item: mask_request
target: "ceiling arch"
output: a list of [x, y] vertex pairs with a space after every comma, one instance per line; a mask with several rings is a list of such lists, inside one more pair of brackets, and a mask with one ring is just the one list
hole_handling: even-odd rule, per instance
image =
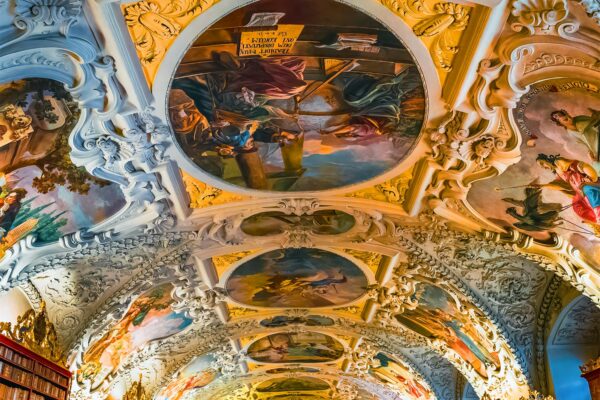
[[[594, 163], [594, 110], [583, 109], [598, 102], [599, 21], [587, 2], [560, 0], [552, 3], [554, 19], [532, 18], [548, 10], [531, 1], [451, 3], [427, 0], [412, 2], [347, 0], [327, 3], [352, 15], [343, 25], [333, 16], [323, 28], [331, 39], [298, 28], [322, 21], [308, 11], [273, 0], [235, 2], [195, 0], [81, 3], [71, 0], [42, 24], [24, 0], [0, 3], [0, 28], [12, 38], [0, 47], [0, 84], [23, 78], [59, 79], [83, 111], [67, 139], [69, 162], [122, 192], [124, 206], [115, 214], [86, 227], [62, 232], [49, 242], [36, 233], [20, 236], [0, 260], [0, 292], [19, 286], [35, 308], [44, 301], [74, 375], [73, 399], [119, 399], [138, 380], [154, 399], [185, 374], [186, 368], [205, 356], [196, 384], [183, 399], [337, 398], [341, 399], [460, 398], [470, 390], [480, 397], [519, 399], [552, 392], [545, 350], [560, 302], [581, 293], [588, 299], [581, 308], [586, 313], [600, 304], [596, 211], [590, 201], [597, 178]], [[184, 92], [174, 110], [168, 99], [176, 69], [196, 51], [200, 34], [222, 35], [227, 42], [214, 41], [232, 56], [201, 60], [193, 82], [209, 90]], [[237, 45], [249, 38], [265, 37], [279, 30], [291, 39], [289, 49], [270, 57], [240, 54]], [[375, 111], [348, 95], [348, 86], [359, 80], [374, 82], [372, 96], [397, 115]], [[275, 74], [234, 86], [253, 65], [274, 69], [291, 79], [284, 86]], [[413, 63], [424, 85], [423, 96], [410, 94], [409, 82], [399, 80]], [[191, 122], [194, 135], [182, 135], [172, 116]], [[209, 28], [236, 15], [237, 25], [216, 31]], [[413, 135], [403, 136], [419, 112], [422, 124]], [[549, 191], [561, 180], [575, 192]], [[584, 175], [591, 185], [574, 185], [574, 174]], [[545, 109], [537, 101], [545, 96], [556, 110]], [[530, 109], [551, 115], [545, 119], [533, 119]], [[385, 156], [394, 161], [385, 167], [374, 164]], [[314, 108], [297, 106], [308, 98]], [[347, 172], [338, 166], [353, 161]], [[0, 125], [7, 121], [0, 108]], [[394, 37], [402, 46], [389, 46]], [[260, 84], [276, 86], [262, 91]]]

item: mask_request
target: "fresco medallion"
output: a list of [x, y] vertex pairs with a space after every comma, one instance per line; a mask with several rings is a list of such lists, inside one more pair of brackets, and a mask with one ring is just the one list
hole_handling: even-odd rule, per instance
[[330, 336], [314, 332], [292, 332], [273, 334], [262, 338], [252, 343], [248, 348], [247, 353], [250, 358], [255, 361], [265, 363], [324, 363], [334, 361], [338, 359], [343, 355], [344, 349], [341, 343]]
[[416, 65], [405, 46], [382, 24], [349, 6], [333, 0], [303, 0], [291, 2], [261, 0], [236, 10], [218, 21], [196, 39], [179, 64], [170, 88], [168, 100], [169, 119], [179, 146], [204, 173], [235, 186], [263, 191], [295, 192], [332, 189], [367, 181], [392, 169], [405, 158], [418, 139], [425, 116], [424, 87]]
[[550, 233], [556, 233], [566, 238], [578, 249], [587, 260], [597, 266], [600, 262], [600, 86], [581, 80], [559, 79], [533, 85], [528, 93], [523, 96], [513, 112], [513, 118], [522, 137], [521, 160], [499, 176], [474, 183], [468, 195], [469, 204], [499, 227], [511, 227], [524, 232], [542, 241], [550, 239]]
[[334, 210], [320, 210], [308, 215], [290, 215], [277, 211], [259, 213], [247, 218], [242, 222], [241, 227], [242, 231], [251, 236], [267, 236], [281, 234], [291, 229], [305, 231], [320, 235], [334, 235], [344, 233], [353, 228], [356, 222], [353, 216], [345, 212]]
[[356, 265], [346, 258], [324, 250], [304, 248], [300, 249], [282, 249], [264, 253], [242, 264], [231, 274], [226, 283], [227, 292], [233, 300], [249, 306], [282, 308], [289, 307], [324, 307], [335, 306], [355, 301], [364, 294], [368, 283], [366, 276]]
[[265, 381], [256, 386], [255, 391], [263, 393], [286, 392], [322, 391], [331, 389], [328, 383], [320, 379], [308, 377], [295, 377], [293, 378], [278, 378]]

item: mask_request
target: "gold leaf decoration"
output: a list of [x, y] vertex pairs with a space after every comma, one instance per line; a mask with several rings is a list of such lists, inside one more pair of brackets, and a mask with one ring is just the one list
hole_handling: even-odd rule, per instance
[[244, 258], [255, 252], [253, 251], [244, 251], [242, 252], [234, 253], [218, 256], [212, 257], [212, 261], [215, 268], [219, 274], [226, 270], [230, 265], [235, 263]]
[[20, 344], [39, 355], [51, 361], [62, 365], [66, 365], [66, 361], [60, 348], [54, 326], [50, 321], [47, 314], [45, 301], [42, 301], [39, 313], [32, 309], [17, 318], [17, 322], [14, 326], [9, 322], [0, 322], [0, 333]]
[[383, 255], [379, 253], [369, 252], [350, 249], [346, 249], [345, 252], [361, 261], [368, 266], [370, 270], [376, 273], [380, 265], [383, 258]]
[[430, 52], [437, 67], [448, 73], [452, 68], [452, 60], [459, 49], [458, 45], [461, 33], [466, 29], [469, 19], [470, 8], [459, 4], [447, 2], [433, 4], [425, 0], [380, 0], [384, 5], [405, 19], [408, 24], [412, 23], [412, 30], [420, 38], [432, 38], [430, 45]]
[[139, 381], [134, 382], [127, 392], [126, 392], [122, 400], [150, 400], [150, 397], [147, 396], [144, 388], [142, 385], [142, 375], [139, 376]]
[[258, 312], [257, 310], [247, 308], [239, 307], [228, 306], [229, 313], [229, 317], [232, 318], [238, 318], [243, 317], [254, 314]]
[[373, 200], [382, 201], [394, 204], [402, 204], [409, 186], [409, 184], [412, 178], [412, 169], [405, 172], [399, 176], [390, 180], [374, 186], [374, 187], [358, 191], [347, 195], [346, 196]]
[[190, 208], [202, 208], [232, 202], [242, 201], [248, 197], [246, 197], [224, 191], [221, 189], [213, 187], [196, 179], [190, 175], [182, 171], [183, 180], [187, 191], [190, 197]]
[[151, 0], [149, 1], [140, 1], [131, 5], [123, 5], [123, 11], [126, 23], [143, 65], [149, 83], [152, 82], [158, 65], [175, 38], [191, 21], [195, 17], [217, 2], [217, 0]]

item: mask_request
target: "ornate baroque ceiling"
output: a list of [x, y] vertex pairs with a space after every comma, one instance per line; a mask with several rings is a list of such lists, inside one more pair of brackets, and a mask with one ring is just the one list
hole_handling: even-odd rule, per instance
[[585, 315], [591, 327], [600, 325], [595, 308], [600, 304], [600, 8], [595, 0], [479, 0], [456, 3], [433, 0], [150, 0], [137, 2], [104, 0], [0, 0], [0, 182], [0, 291], [22, 290], [35, 310], [45, 305], [74, 378], [73, 399], [121, 399], [137, 381], [152, 399], [521, 399], [550, 393], [544, 345], [575, 337], [593, 344], [599, 330], [583, 331], [565, 316], [558, 334], [549, 330], [561, 307], [559, 299], [584, 295], [570, 313]]

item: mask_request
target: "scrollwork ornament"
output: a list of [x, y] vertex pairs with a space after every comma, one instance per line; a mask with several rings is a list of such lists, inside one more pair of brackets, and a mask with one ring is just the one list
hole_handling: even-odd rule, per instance
[[569, 14], [568, 4], [567, 0], [516, 0], [513, 4], [512, 14], [515, 19], [511, 26], [514, 31], [520, 32], [526, 29], [531, 35], [538, 34], [547, 34], [556, 33]]
[[433, 38], [430, 51], [435, 64], [442, 70], [447, 72], [452, 70], [452, 66], [453, 57], [459, 51], [456, 35], [466, 29], [470, 16], [470, 8], [459, 4], [448, 2], [442, 2], [435, 4], [432, 8], [427, 5], [424, 0], [379, 0], [386, 6], [402, 16], [411, 18], [418, 21], [412, 28], [414, 33], [419, 37], [429, 37]]
[[56, 31], [64, 36], [68, 36], [69, 30], [72, 24], [75, 23], [81, 11], [82, 4], [82, 0], [17, 0], [15, 8], [15, 17], [13, 22], [16, 27], [25, 32], [26, 35], [45, 34]]

